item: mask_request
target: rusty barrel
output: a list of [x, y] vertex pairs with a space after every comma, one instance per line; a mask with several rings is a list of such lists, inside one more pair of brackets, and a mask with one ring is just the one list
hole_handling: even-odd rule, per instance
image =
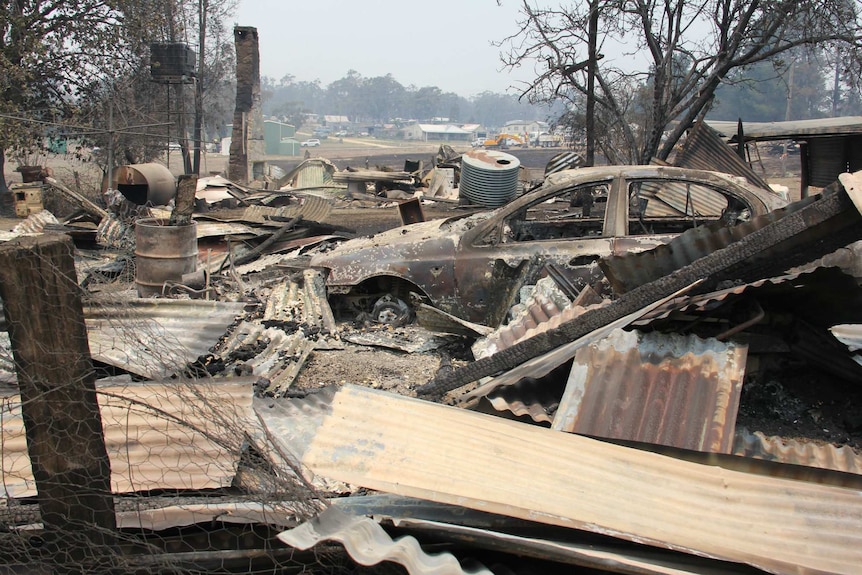
[[147, 297], [161, 294], [165, 281], [180, 282], [183, 275], [196, 271], [197, 267], [198, 251], [195, 221], [184, 225], [168, 225], [168, 221], [155, 218], [146, 218], [137, 221], [135, 228], [136, 245], [135, 250], [136, 272], [136, 284], [139, 297]]

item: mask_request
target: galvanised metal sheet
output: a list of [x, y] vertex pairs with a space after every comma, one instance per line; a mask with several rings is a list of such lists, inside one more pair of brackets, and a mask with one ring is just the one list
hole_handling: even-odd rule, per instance
[[708, 452], [729, 453], [733, 444], [734, 430], [747, 357], [747, 345], [675, 334], [629, 332], [618, 329], [605, 338], [591, 343], [577, 351], [564, 394], [551, 429], [604, 438], [630, 440]]
[[[613, 536], [622, 539], [750, 565], [775, 574], [828, 573], [855, 575], [862, 564], [862, 491], [749, 474], [691, 462], [424, 401], [347, 385], [337, 391], [325, 411], [317, 413], [308, 405], [282, 412], [280, 402], [256, 403], [256, 411], [280, 449], [292, 452], [311, 473], [377, 490]], [[311, 439], [309, 443], [291, 441], [301, 432]]]
[[[254, 423], [251, 407], [253, 379], [234, 378], [230, 380], [205, 380], [96, 385], [106, 446], [111, 465], [112, 492], [123, 493], [154, 490], [204, 489], [230, 486], [235, 474], [244, 434]], [[0, 429], [2, 473], [2, 497], [13, 498], [36, 496], [36, 489], [27, 448], [20, 397], [16, 394], [3, 397], [0, 407]]]
[[493, 575], [492, 571], [476, 563], [468, 569], [463, 569], [456, 557], [448, 552], [426, 553], [415, 537], [408, 535], [393, 539], [378, 522], [371, 518], [346, 513], [336, 507], [329, 507], [316, 517], [290, 530], [278, 534], [278, 539], [296, 549], [307, 550], [324, 541], [337, 541], [343, 545], [351, 557], [359, 564], [369, 566], [388, 561], [404, 566], [411, 575]]
[[92, 358], [150, 379], [161, 379], [184, 369], [186, 364], [205, 354], [225, 333], [227, 329], [245, 309], [245, 303], [155, 298], [106, 298], [86, 304], [84, 312]]

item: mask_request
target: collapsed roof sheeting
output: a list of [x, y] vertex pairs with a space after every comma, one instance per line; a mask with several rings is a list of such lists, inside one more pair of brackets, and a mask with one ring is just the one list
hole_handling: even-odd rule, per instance
[[244, 310], [246, 304], [240, 303], [196, 300], [148, 299], [125, 298], [116, 300], [108, 299], [90, 302], [83, 308], [92, 357], [102, 362], [150, 379], [161, 379], [173, 374], [206, 353], [224, 334], [227, 329]]
[[420, 533], [461, 545], [525, 557], [622, 573], [645, 575], [751, 575], [755, 570], [736, 564], [730, 564], [642, 545], [624, 543], [617, 539], [574, 530], [557, 528], [534, 522], [419, 499], [382, 494], [334, 499], [330, 502], [332, 506], [355, 515], [371, 516], [387, 525], [387, 529], [399, 533]]
[[721, 139], [721, 135], [705, 122], [699, 121], [689, 133], [686, 138], [681, 152], [675, 157], [674, 164], [679, 167], [718, 171], [742, 177], [753, 184], [765, 189], [770, 190], [768, 183], [759, 176]]
[[747, 354], [747, 346], [674, 334], [628, 332], [618, 329], [607, 337], [578, 350], [552, 429], [592, 436], [668, 445], [700, 451], [730, 453]]
[[838, 447], [828, 444], [823, 444], [786, 439], [772, 436], [768, 437], [760, 432], [751, 433], [744, 428], [737, 431], [732, 452], [735, 455], [804, 466], [862, 475], [862, 455], [858, 454], [850, 447], [846, 446]]
[[337, 167], [329, 160], [322, 158], [310, 158], [303, 161], [279, 180], [278, 185], [282, 189], [288, 186], [292, 189], [296, 190], [303, 189], [311, 189], [325, 187], [333, 187], [333, 182], [332, 175], [337, 171]]
[[[252, 382], [247, 379], [235, 378], [228, 381], [180, 381], [131, 384], [99, 384], [96, 389], [99, 403], [106, 446], [111, 465], [112, 492], [124, 493], [162, 489], [203, 489], [229, 486], [234, 477], [244, 430], [254, 422], [251, 410]], [[9, 498], [36, 496], [36, 488], [27, 448], [20, 396], [13, 394], [4, 397], [1, 416], [3, 448], [2, 452], [3, 496]]]
[[[829, 136], [862, 133], [862, 116], [846, 116], [842, 117], [770, 122], [744, 122], [744, 139], [749, 140], [765, 140], [802, 139], [813, 136]], [[708, 125], [722, 136], [732, 141], [736, 140], [738, 125], [738, 121], [706, 121]]]
[[[313, 473], [388, 492], [442, 502], [555, 525], [610, 535], [618, 538], [746, 564], [778, 574], [797, 574], [802, 571], [855, 574], [862, 559], [862, 498], [856, 490], [753, 475], [696, 464], [570, 434], [564, 434], [440, 405], [347, 385], [335, 393], [325, 415], [305, 404], [309, 417], [300, 417], [294, 409], [287, 418], [280, 408], [283, 402], [256, 403], [257, 413], [281, 449], [290, 450]], [[294, 442], [296, 426], [305, 427], [311, 444]]]

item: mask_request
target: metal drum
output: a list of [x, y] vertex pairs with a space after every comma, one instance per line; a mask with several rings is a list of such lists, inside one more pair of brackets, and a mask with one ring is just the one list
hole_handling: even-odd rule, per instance
[[176, 180], [172, 173], [165, 166], [154, 163], [134, 164], [116, 167], [112, 174], [112, 186], [119, 191], [126, 199], [135, 204], [157, 206], [166, 205], [176, 196]]
[[139, 297], [147, 297], [161, 294], [166, 281], [179, 282], [185, 274], [195, 272], [197, 268], [198, 250], [195, 221], [184, 225], [168, 225], [167, 221], [154, 218], [137, 220], [135, 229], [136, 245], [135, 251], [136, 271], [136, 284]]
[[459, 194], [468, 199], [471, 203], [487, 207], [497, 207], [505, 204], [514, 199], [518, 191], [518, 180], [520, 164], [518, 158], [506, 153], [494, 150], [474, 150], [466, 153], [462, 156]]

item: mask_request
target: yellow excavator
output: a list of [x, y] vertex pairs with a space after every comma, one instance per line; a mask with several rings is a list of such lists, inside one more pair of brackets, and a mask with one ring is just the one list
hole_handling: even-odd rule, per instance
[[504, 149], [510, 147], [517, 147], [525, 145], [523, 137], [515, 134], [502, 133], [496, 136], [486, 139], [483, 144], [483, 147], [488, 148], [500, 148]]

